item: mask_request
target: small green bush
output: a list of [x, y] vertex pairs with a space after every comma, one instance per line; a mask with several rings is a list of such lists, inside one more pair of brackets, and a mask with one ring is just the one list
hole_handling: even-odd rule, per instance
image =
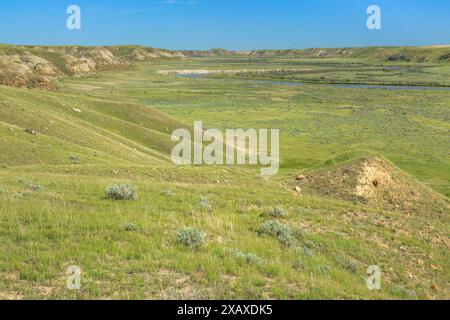
[[121, 184], [117, 185], [107, 186], [106, 191], [107, 198], [115, 200], [136, 200], [137, 198], [137, 189], [135, 186], [128, 184]]
[[351, 259], [353, 260], [349, 260], [346, 266], [347, 270], [348, 270], [353, 273], [355, 273], [357, 272], [359, 268], [359, 264], [358, 261]]
[[357, 273], [359, 268], [359, 263], [356, 259], [352, 258], [348, 258], [344, 256], [339, 256], [337, 257], [336, 258], [336, 262], [337, 261], [340, 267], [344, 268], [350, 272], [353, 273]]
[[44, 187], [38, 184], [28, 184], [27, 186], [29, 190], [34, 191], [43, 191], [44, 189]]
[[256, 255], [252, 253], [247, 253], [245, 256], [245, 258], [248, 263], [252, 263], [257, 264], [261, 263], [262, 260]]
[[400, 295], [406, 299], [417, 299], [417, 294], [414, 290], [402, 287], [394, 287], [392, 291], [399, 295]]
[[126, 231], [136, 231], [138, 229], [136, 225], [132, 223], [127, 223], [123, 225], [123, 229]]
[[25, 178], [20, 178], [17, 180], [20, 184], [27, 185], [31, 184], [31, 182]]
[[307, 240], [304, 244], [304, 246], [310, 249], [318, 249], [320, 246], [316, 241], [312, 240]]
[[176, 237], [177, 243], [190, 247], [195, 248], [201, 246], [204, 242], [205, 235], [199, 230], [194, 228], [185, 228], [180, 230], [176, 233]]
[[169, 189], [165, 190], [164, 189], [161, 193], [161, 195], [166, 196], [172, 196], [174, 195], [173, 191], [172, 191]]
[[24, 195], [21, 193], [15, 193], [14, 196], [14, 198], [19, 199], [19, 200], [24, 198]]
[[288, 216], [288, 212], [284, 209], [280, 207], [274, 207], [276, 208], [271, 208], [266, 212], [267, 214], [268, 215], [272, 217], [279, 218], [287, 217]]
[[43, 191], [44, 189], [44, 187], [39, 184], [36, 184], [31, 181], [28, 180], [24, 178], [19, 178], [18, 181], [21, 184], [26, 186], [29, 190], [34, 191]]
[[313, 256], [313, 253], [311, 249], [306, 246], [304, 246], [303, 249], [303, 254], [305, 257], [309, 257], [308, 258]]
[[299, 259], [296, 259], [293, 263], [292, 267], [294, 268], [292, 269], [298, 270], [296, 271], [303, 270], [305, 267], [303, 260]]
[[257, 198], [254, 200], [254, 204], [259, 207], [262, 207], [263, 205], [263, 200], [261, 198]]
[[320, 266], [316, 266], [318, 267], [316, 268], [319, 273], [325, 274], [329, 274], [331, 270], [331, 266], [327, 265], [318, 265]]
[[450, 61], [450, 53], [447, 53], [442, 55], [439, 57], [440, 62], [441, 61]]
[[207, 197], [201, 197], [199, 204], [199, 206], [201, 209], [210, 210], [212, 207]]
[[70, 156], [69, 158], [73, 164], [79, 164], [81, 161], [78, 157], [74, 156]]
[[269, 235], [274, 237], [280, 241], [283, 244], [287, 246], [291, 246], [295, 243], [295, 239], [292, 230], [287, 226], [277, 221], [267, 221], [260, 226], [259, 233], [261, 235]]
[[395, 54], [390, 56], [387, 58], [387, 61], [397, 61], [410, 62], [411, 60], [411, 58], [407, 56], [399, 54]]
[[236, 258], [244, 261], [248, 263], [255, 264], [259, 264], [263, 261], [258, 256], [252, 253], [244, 253], [240, 251], [236, 250], [231, 250], [230, 252], [232, 256]]

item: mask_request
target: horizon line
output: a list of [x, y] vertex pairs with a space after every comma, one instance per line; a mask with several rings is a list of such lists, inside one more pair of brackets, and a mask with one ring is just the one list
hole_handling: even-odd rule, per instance
[[140, 44], [112, 44], [104, 45], [100, 44], [94, 45], [66, 44], [60, 44], [62, 45], [54, 44], [48, 45], [42, 44], [26, 44], [4, 43], [0, 43], [0, 46], [8, 46], [31, 47], [123, 47], [125, 46], [140, 47], [163, 50], [172, 51], [203, 51], [220, 50], [224, 50], [228, 52], [242, 52], [265, 51], [271, 50], [272, 51], [306, 50], [317, 49], [350, 49], [373, 48], [399, 48], [403, 47], [408, 48], [408, 47], [423, 48], [431, 47], [440, 48], [450, 47], [450, 43], [448, 44], [440, 44], [418, 45], [384, 45], [362, 46], [355, 45], [353, 46], [347, 46], [337, 47], [333, 46], [327, 47], [313, 47], [293, 48], [295, 47], [287, 48], [276, 48], [254, 49], [245, 49], [239, 50], [216, 47], [211, 48], [207, 49], [171, 49], [156, 47], [148, 45]]

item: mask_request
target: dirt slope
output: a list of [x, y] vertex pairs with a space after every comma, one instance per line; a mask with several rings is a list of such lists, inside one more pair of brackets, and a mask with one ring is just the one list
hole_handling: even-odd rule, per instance
[[421, 183], [400, 170], [387, 160], [376, 157], [365, 157], [329, 168], [296, 177], [291, 184], [291, 188], [300, 187], [302, 192], [323, 195], [339, 199], [366, 204], [382, 209], [403, 211], [411, 214], [442, 213], [449, 210], [449, 202], [445, 197], [421, 184]]

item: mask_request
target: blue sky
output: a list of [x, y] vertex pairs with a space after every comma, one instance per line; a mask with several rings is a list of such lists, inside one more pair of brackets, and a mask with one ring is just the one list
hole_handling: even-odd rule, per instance
[[[450, 43], [450, 0], [126, 0], [16, 0], [0, 2], [0, 43], [54, 45], [66, 45], [70, 44], [85, 45], [137, 44], [170, 49], [194, 49], [223, 48], [239, 50], [253, 49], [364, 46], [391, 45], [425, 45]], [[382, 12], [382, 30], [368, 30], [366, 26], [366, 8], [372, 4], [380, 5]], [[66, 8], [73, 3], [81, 8], [82, 30], [68, 30], [66, 26]]]

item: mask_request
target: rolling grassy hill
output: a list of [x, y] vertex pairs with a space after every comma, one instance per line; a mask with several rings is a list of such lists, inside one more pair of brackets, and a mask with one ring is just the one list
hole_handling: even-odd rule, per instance
[[[0, 299], [40, 298], [108, 298], [171, 299], [175, 298], [288, 299], [382, 299], [449, 298], [448, 199], [435, 190], [448, 190], [445, 132], [446, 93], [402, 93], [394, 99], [390, 91], [358, 92], [335, 88], [269, 86], [235, 80], [197, 80], [158, 75], [157, 70], [183, 66], [214, 65], [212, 61], [157, 61], [133, 65], [126, 70], [111, 70], [89, 78], [64, 78], [55, 92], [0, 86], [0, 247]], [[198, 166], [176, 167], [170, 162], [170, 135], [174, 129], [189, 126], [192, 119], [203, 119], [209, 127], [259, 127], [278, 125], [283, 131], [283, 166], [280, 176], [264, 179], [255, 168], [235, 166]], [[385, 206], [382, 195], [372, 199], [364, 193], [355, 201], [354, 194], [366, 148], [376, 154], [386, 153], [391, 160], [379, 178], [376, 171], [364, 186], [383, 191], [387, 169], [392, 181], [398, 182], [402, 206]], [[106, 197], [105, 187], [127, 182], [138, 187], [138, 198], [133, 201], [114, 201]], [[205, 236], [205, 243], [196, 249], [177, 243], [176, 232], [186, 227], [199, 229]], [[66, 286], [66, 268], [71, 265], [82, 267], [81, 290], [68, 290]], [[367, 266], [378, 265], [382, 272], [382, 290], [369, 290], [366, 285]], [[420, 210], [410, 210], [414, 197], [409, 192], [421, 194]], [[422, 125], [420, 133], [410, 129], [418, 120]], [[308, 178], [302, 182], [295, 178], [300, 172]], [[386, 143], [386, 133], [396, 146]], [[306, 138], [298, 134], [300, 128], [306, 132]], [[372, 183], [380, 178], [380, 189]], [[315, 169], [325, 171], [317, 178]], [[321, 167], [329, 158], [331, 166]], [[300, 192], [292, 190], [298, 185], [302, 188]], [[406, 172], [396, 169], [398, 163]]]
[[[170, 140], [170, 135], [173, 130], [183, 126], [180, 122], [159, 112], [143, 106], [132, 104], [124, 104], [89, 97], [30, 91], [13, 88], [1, 87], [0, 92], [0, 118], [0, 124], [2, 132], [2, 153], [0, 157], [0, 162], [9, 165], [50, 164], [69, 164], [73, 162], [72, 157], [86, 164], [107, 163], [157, 163], [168, 160], [168, 155], [172, 147]], [[24, 131], [28, 128], [38, 132], [35, 136]]]

